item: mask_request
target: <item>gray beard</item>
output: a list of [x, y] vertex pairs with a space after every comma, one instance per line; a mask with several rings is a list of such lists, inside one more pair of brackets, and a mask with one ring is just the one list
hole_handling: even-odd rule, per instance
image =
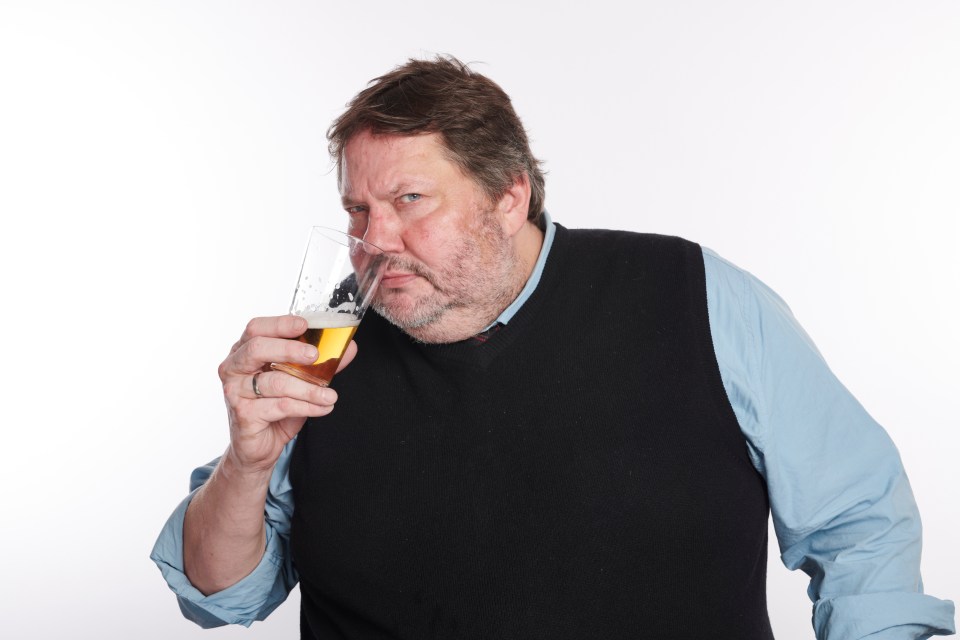
[[[451, 310], [475, 307], [477, 312], [477, 322], [476, 333], [495, 320], [500, 313], [515, 300], [525, 282], [524, 274], [520, 272], [518, 257], [498, 227], [484, 228], [483, 235], [478, 241], [496, 249], [491, 255], [496, 269], [484, 269], [482, 264], [477, 264], [480, 273], [470, 274], [456, 268], [438, 277], [418, 264], [401, 258], [395, 260], [391, 266], [421, 276], [429, 282], [435, 290], [430, 299], [401, 318], [392, 313], [389, 308], [378, 299], [373, 302], [373, 307], [382, 317], [418, 342], [425, 343], [448, 343], [465, 339], [474, 334], [464, 335], [461, 326], [445, 327], [440, 325]], [[478, 248], [477, 253], [463, 254], [465, 259], [456, 263], [478, 263], [474, 256], [481, 254]], [[483, 299], [478, 299], [469, 293], [477, 290], [490, 292]], [[440, 286], [439, 279], [452, 283], [448, 289]]]

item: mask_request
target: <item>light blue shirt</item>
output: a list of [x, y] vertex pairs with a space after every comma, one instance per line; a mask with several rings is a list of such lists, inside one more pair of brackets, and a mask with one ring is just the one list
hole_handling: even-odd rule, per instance
[[[813, 602], [813, 624], [818, 640], [905, 640], [954, 633], [954, 603], [923, 594], [920, 572], [921, 526], [918, 511], [898, 453], [885, 431], [874, 421], [831, 372], [812, 342], [782, 300], [759, 280], [703, 248], [710, 327], [722, 381], [746, 441], [751, 459], [767, 483], [773, 521], [784, 564], [791, 570], [800, 568], [812, 577], [807, 593]], [[263, 619], [284, 601], [298, 580], [290, 555], [289, 538], [293, 501], [288, 473], [293, 441], [287, 445], [273, 472], [265, 510], [267, 543], [262, 561], [248, 577], [222, 591], [206, 597], [190, 584], [182, 569], [182, 522], [192, 495], [210, 477], [217, 460], [195, 470], [190, 479], [191, 493], [171, 515], [150, 555], [177, 596], [184, 615], [204, 627], [250, 623]], [[506, 325], [537, 287], [556, 232], [550, 218], [536, 268], [519, 296], [497, 319]]]

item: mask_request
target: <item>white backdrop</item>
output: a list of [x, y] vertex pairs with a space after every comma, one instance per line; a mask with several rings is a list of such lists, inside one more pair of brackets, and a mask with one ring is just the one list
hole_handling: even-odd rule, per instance
[[[960, 422], [958, 313], [960, 169], [960, 4], [950, 0], [765, 2], [746, 0], [473, 2], [438, 0], [339, 2], [66, 2], [0, 0], [0, 264], [2, 268], [3, 430], [0, 623], [7, 638], [293, 638], [297, 632], [297, 594], [264, 624], [203, 632], [184, 621], [148, 554], [158, 530], [186, 489], [189, 471], [223, 451], [226, 432], [216, 367], [249, 318], [286, 310], [308, 225], [344, 223], [323, 139], [328, 124], [366, 81], [412, 56], [451, 52], [497, 80], [512, 97], [548, 170], [548, 209], [564, 225], [613, 227], [682, 235], [708, 246], [762, 278], [786, 299], [840, 377], [897, 441], [924, 517], [926, 591], [943, 598], [960, 599], [958, 429]], [[769, 576], [770, 609], [778, 639], [811, 639], [804, 576], [785, 571], [773, 546]]]

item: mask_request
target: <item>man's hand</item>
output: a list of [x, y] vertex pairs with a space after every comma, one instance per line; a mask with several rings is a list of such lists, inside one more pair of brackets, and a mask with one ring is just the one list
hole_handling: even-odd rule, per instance
[[[230, 430], [230, 446], [226, 455], [239, 471], [260, 472], [271, 470], [283, 448], [299, 431], [308, 417], [323, 416], [331, 412], [338, 396], [332, 389], [308, 383], [282, 372], [269, 370], [272, 362], [311, 364], [317, 359], [317, 348], [294, 340], [306, 331], [307, 323], [301, 316], [288, 316], [256, 318], [249, 322], [243, 334], [219, 369], [228, 411]], [[348, 365], [356, 354], [356, 344], [351, 341], [337, 371]], [[253, 380], [255, 374], [261, 396], [256, 395]]]
[[[284, 447], [301, 429], [307, 418], [327, 415], [338, 397], [332, 389], [318, 386], [269, 368], [271, 362], [312, 363], [318, 356], [316, 348], [294, 340], [307, 330], [307, 321], [295, 315], [252, 319], [243, 334], [219, 369], [229, 416], [230, 445], [208, 481], [193, 498], [185, 515], [183, 533], [183, 559], [186, 576], [198, 590], [207, 595], [231, 586], [250, 573], [259, 563], [265, 549], [264, 508], [272, 471]], [[349, 364], [358, 349], [351, 341], [337, 371]]]

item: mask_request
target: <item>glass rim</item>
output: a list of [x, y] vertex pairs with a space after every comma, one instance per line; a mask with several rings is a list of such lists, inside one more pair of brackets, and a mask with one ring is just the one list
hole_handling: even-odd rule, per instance
[[366, 245], [375, 249], [382, 254], [386, 254], [386, 251], [377, 245], [339, 229], [322, 225], [314, 225], [310, 226], [311, 232], [316, 231], [327, 233], [332, 233], [337, 236], [350, 239], [362, 245]]

